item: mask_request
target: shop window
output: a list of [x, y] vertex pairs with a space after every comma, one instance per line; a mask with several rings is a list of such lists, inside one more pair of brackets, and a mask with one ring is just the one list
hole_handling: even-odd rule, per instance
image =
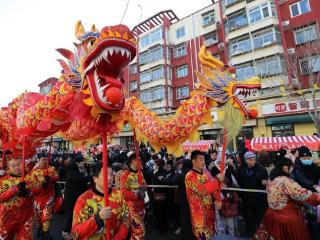
[[289, 123], [290, 124], [284, 124], [272, 125], [272, 136], [275, 137], [293, 136], [295, 135], [294, 131], [294, 127], [293, 124]]

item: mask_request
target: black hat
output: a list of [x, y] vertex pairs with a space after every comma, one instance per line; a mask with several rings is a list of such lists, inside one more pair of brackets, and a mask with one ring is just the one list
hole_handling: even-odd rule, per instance
[[312, 154], [310, 150], [305, 146], [301, 146], [299, 149], [299, 155], [300, 157], [304, 157], [307, 156], [312, 157]]
[[279, 161], [279, 165], [278, 163], [279, 168], [282, 168], [284, 166], [292, 166], [293, 164], [292, 160], [289, 159], [285, 157], [281, 157]]

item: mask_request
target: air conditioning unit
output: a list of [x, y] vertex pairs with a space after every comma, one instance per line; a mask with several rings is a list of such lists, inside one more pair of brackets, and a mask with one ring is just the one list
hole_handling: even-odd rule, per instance
[[294, 48], [291, 48], [287, 49], [288, 54], [295, 54], [295, 49]]
[[292, 84], [294, 88], [298, 88], [299, 86], [299, 82], [297, 78], [293, 78], [291, 79], [292, 83]]
[[290, 23], [288, 19], [287, 21], [283, 21], [282, 24], [283, 27], [289, 26]]
[[222, 42], [218, 44], [218, 47], [219, 51], [225, 50], [224, 49], [224, 43]]

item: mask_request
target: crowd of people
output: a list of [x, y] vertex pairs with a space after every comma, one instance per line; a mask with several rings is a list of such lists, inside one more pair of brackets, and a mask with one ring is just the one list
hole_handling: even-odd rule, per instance
[[[116, 148], [108, 151], [108, 204], [105, 204], [104, 195], [102, 155], [95, 147], [86, 153], [55, 149], [50, 154], [45, 150], [40, 150], [32, 160], [26, 162], [26, 173], [22, 176], [21, 157], [13, 157], [11, 152], [6, 152], [6, 171], [2, 172], [0, 179], [0, 239], [53, 239], [49, 233], [51, 220], [56, 212], [63, 211], [65, 221], [62, 235], [63, 239], [105, 239], [106, 233], [110, 234], [111, 239], [144, 239], [148, 230], [153, 226], [161, 235], [171, 230], [182, 239], [211, 239], [215, 236], [225, 235], [249, 237], [253, 239], [317, 239], [320, 235], [320, 211], [315, 207], [320, 204], [319, 184], [320, 176], [320, 158], [313, 158], [310, 150], [303, 146], [292, 151], [283, 148], [275, 153], [246, 151], [240, 154], [226, 154], [225, 166], [222, 166], [222, 154], [219, 148], [210, 150], [206, 153], [196, 150], [177, 158], [162, 149], [159, 153], [141, 144], [137, 155], [134, 146], [128, 150], [124, 148]], [[245, 229], [241, 229], [240, 224], [245, 222]]]

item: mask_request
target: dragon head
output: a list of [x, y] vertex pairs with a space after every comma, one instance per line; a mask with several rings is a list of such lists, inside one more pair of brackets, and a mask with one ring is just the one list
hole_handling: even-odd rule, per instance
[[196, 86], [201, 93], [205, 94], [205, 96], [213, 100], [213, 106], [218, 104], [223, 106], [223, 124], [228, 134], [228, 141], [231, 141], [238, 133], [243, 125], [245, 119], [256, 118], [258, 114], [256, 109], [253, 108], [249, 109], [245, 103], [248, 97], [253, 97], [257, 95], [258, 91], [261, 87], [261, 81], [257, 76], [244, 81], [237, 81], [235, 77], [235, 68], [225, 65], [219, 60], [214, 58], [211, 53], [207, 52], [204, 45], [200, 50], [199, 55], [199, 59], [202, 64], [202, 73], [196, 72], [199, 82]]
[[210, 98], [219, 104], [224, 105], [229, 101], [234, 107], [238, 109], [245, 118], [257, 118], [257, 111], [254, 109], [249, 109], [246, 105], [244, 101], [248, 98], [257, 96], [258, 91], [261, 87], [261, 81], [258, 77], [254, 77], [247, 80], [241, 81], [237, 81], [235, 77], [235, 69], [232, 67], [226, 65], [222, 62], [214, 57], [208, 52], [206, 52], [205, 46], [202, 46], [199, 53], [199, 58], [202, 65], [202, 73], [196, 72], [199, 82], [196, 87], [202, 91]]
[[66, 81], [74, 87], [82, 90], [85, 95], [84, 103], [101, 113], [119, 111], [124, 107], [123, 81], [122, 74], [123, 68], [129, 64], [134, 58], [136, 54], [136, 41], [132, 33], [127, 26], [123, 25], [109, 26], [104, 28], [100, 31], [93, 25], [90, 31], [86, 31], [79, 20], [76, 25], [75, 32], [77, 38], [80, 42], [76, 44], [75, 54], [65, 49], [57, 49], [61, 54], [69, 60], [68, 64], [62, 60], [58, 60], [63, 68], [63, 75]]

